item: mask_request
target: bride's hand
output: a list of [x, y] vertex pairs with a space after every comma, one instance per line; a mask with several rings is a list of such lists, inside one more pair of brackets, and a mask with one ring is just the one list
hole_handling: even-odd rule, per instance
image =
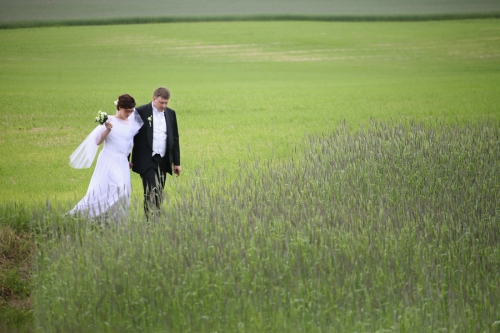
[[109, 130], [111, 130], [113, 126], [110, 122], [106, 122], [105, 125], [105, 127]]

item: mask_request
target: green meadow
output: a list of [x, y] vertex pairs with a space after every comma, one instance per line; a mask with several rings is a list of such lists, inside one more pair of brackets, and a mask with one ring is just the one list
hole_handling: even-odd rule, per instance
[[[499, 116], [498, 34], [500, 26], [496, 20], [386, 23], [273, 22], [191, 23], [86, 27], [57, 27], [0, 31], [0, 89], [3, 103], [0, 121], [4, 130], [0, 134], [2, 159], [1, 163], [0, 198], [3, 202], [39, 202], [47, 200], [73, 201], [84, 193], [92, 170], [73, 170], [68, 165], [68, 156], [95, 126], [93, 119], [98, 110], [114, 112], [113, 102], [119, 94], [129, 93], [141, 104], [149, 102], [153, 91], [158, 85], [167, 85], [172, 91], [171, 107], [178, 112], [181, 134], [183, 175], [178, 182], [188, 181], [202, 163], [213, 163], [212, 171], [227, 169], [231, 174], [237, 170], [239, 161], [289, 154], [296, 145], [303, 141], [306, 133], [322, 132], [344, 120], [354, 127], [372, 118], [458, 119], [462, 122], [477, 118]], [[133, 175], [136, 186], [139, 178]]]
[[[2, 263], [0, 322], [20, 330], [46, 332], [258, 332], [331, 331], [416, 332], [445, 330], [451, 332], [496, 332], [500, 323], [499, 230], [500, 25], [497, 19], [412, 22], [370, 22], [254, 21], [95, 26], [63, 26], [0, 30], [0, 94], [1, 98], [0, 167], [0, 243], [4, 258], [17, 254], [29, 258], [15, 267]], [[140, 177], [132, 173], [133, 195], [130, 220], [106, 228], [62, 215], [85, 194], [93, 169], [75, 170], [68, 165], [70, 154], [94, 127], [97, 110], [114, 112], [113, 100], [125, 92], [135, 97], [139, 105], [150, 102], [153, 89], [164, 84], [173, 92], [169, 106], [178, 112], [183, 176], [169, 179], [162, 223], [148, 225], [142, 216]], [[21, 245], [32, 234], [37, 247]], [[13, 295], [17, 303], [2, 304]]]

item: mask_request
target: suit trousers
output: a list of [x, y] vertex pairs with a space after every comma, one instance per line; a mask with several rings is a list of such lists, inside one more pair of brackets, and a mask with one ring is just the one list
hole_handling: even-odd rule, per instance
[[159, 209], [161, 205], [163, 198], [163, 191], [165, 184], [166, 172], [165, 170], [161, 170], [160, 165], [162, 158], [159, 154], [155, 154], [157, 155], [152, 156], [148, 167], [146, 171], [140, 175], [142, 180], [144, 192], [144, 209], [147, 217], [151, 212], [151, 208], [155, 207]]

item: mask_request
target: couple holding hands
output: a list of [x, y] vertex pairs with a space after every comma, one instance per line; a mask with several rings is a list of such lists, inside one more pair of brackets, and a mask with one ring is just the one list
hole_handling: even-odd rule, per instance
[[170, 91], [164, 87], [159, 87], [153, 92], [152, 102], [135, 108], [135, 101], [133, 97], [127, 94], [121, 95], [116, 103], [117, 115], [107, 117], [102, 124], [98, 125], [73, 153], [70, 157], [70, 165], [75, 168], [86, 168], [90, 167], [95, 157], [99, 145], [104, 142], [104, 147], [100, 153], [86, 194], [68, 214], [75, 215], [81, 215], [90, 218], [96, 218], [101, 216], [118, 222], [127, 216], [130, 203], [131, 184], [130, 177], [130, 169], [139, 174], [142, 180], [144, 192], [144, 209], [147, 218], [159, 211], [161, 203], [166, 174], [175, 174], [179, 176], [181, 172], [180, 159], [179, 136], [175, 111], [167, 107], [170, 97]]

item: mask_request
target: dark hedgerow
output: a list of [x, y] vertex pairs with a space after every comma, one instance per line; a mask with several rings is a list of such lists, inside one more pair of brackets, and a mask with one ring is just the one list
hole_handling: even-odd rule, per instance
[[500, 11], [485, 13], [455, 13], [431, 14], [369, 15], [301, 15], [297, 14], [293, 15], [282, 14], [270, 15], [212, 15], [202, 16], [198, 15], [182, 16], [146, 17], [105, 18], [101, 19], [90, 18], [86, 19], [61, 19], [20, 21], [4, 22], [0, 23], [0, 29], [36, 28], [41, 27], [68, 26], [88, 26], [111, 25], [134, 24], [170, 23], [193, 22], [211, 22], [256, 21], [306, 21], [329, 22], [401, 22], [424, 21], [464, 20], [471, 19], [493, 19], [500, 18]]

